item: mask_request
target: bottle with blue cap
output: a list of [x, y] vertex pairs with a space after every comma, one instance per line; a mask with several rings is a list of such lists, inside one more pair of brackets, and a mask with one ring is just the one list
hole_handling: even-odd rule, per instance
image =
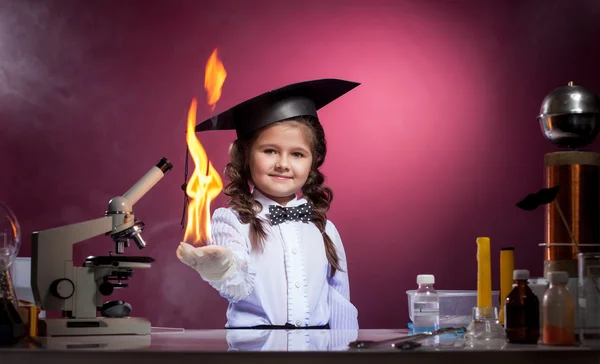
[[439, 329], [439, 298], [438, 294], [434, 288], [435, 279], [434, 275], [428, 274], [422, 274], [417, 276], [418, 289], [416, 291], [413, 301], [413, 330], [415, 333], [432, 331]]

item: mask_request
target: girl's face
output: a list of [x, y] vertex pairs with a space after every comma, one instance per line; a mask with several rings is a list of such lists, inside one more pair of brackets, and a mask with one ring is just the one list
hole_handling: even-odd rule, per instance
[[279, 204], [284, 205], [295, 197], [296, 192], [300, 190], [307, 180], [311, 169], [313, 157], [311, 150], [311, 143], [310, 132], [306, 126], [290, 121], [286, 121], [269, 126], [263, 130], [253, 144], [250, 150], [249, 163], [252, 182], [259, 191]]

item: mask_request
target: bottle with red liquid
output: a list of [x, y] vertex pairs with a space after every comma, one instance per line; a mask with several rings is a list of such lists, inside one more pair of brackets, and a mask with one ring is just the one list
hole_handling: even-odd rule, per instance
[[539, 300], [529, 286], [527, 281], [530, 277], [530, 272], [527, 270], [513, 270], [513, 279], [515, 283], [512, 290], [506, 298], [504, 311], [505, 315], [504, 323], [507, 341], [511, 343], [528, 344], [537, 344], [540, 334], [540, 329]]
[[560, 345], [569, 346], [574, 344], [575, 338], [575, 332], [574, 328], [575, 322], [575, 303], [572, 295], [566, 286], [569, 278], [567, 272], [549, 272], [548, 277], [550, 285], [544, 294], [543, 303], [543, 343], [549, 345]]

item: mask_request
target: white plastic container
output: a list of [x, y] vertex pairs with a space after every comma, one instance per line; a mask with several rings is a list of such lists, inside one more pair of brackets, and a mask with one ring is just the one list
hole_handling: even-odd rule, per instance
[[[439, 304], [440, 318], [439, 323], [440, 327], [457, 326], [466, 326], [472, 321], [472, 309], [477, 306], [477, 291], [461, 290], [437, 290], [439, 298]], [[416, 290], [406, 290], [408, 300], [409, 316], [411, 323], [414, 318], [412, 310], [414, 297]], [[492, 306], [499, 308], [499, 291], [492, 291]]]

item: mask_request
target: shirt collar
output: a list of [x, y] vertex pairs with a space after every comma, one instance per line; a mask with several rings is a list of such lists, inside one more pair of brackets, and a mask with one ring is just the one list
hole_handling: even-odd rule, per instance
[[[258, 191], [255, 187], [252, 192], [253, 197], [263, 206], [262, 211], [258, 212], [258, 216], [262, 217], [266, 217], [269, 213], [268, 205], [273, 205], [282, 206], [282, 205], [265, 196], [265, 195]], [[298, 206], [308, 201], [304, 198], [297, 198], [297, 196], [294, 196], [294, 199], [290, 201], [286, 204], [286, 207]]]

